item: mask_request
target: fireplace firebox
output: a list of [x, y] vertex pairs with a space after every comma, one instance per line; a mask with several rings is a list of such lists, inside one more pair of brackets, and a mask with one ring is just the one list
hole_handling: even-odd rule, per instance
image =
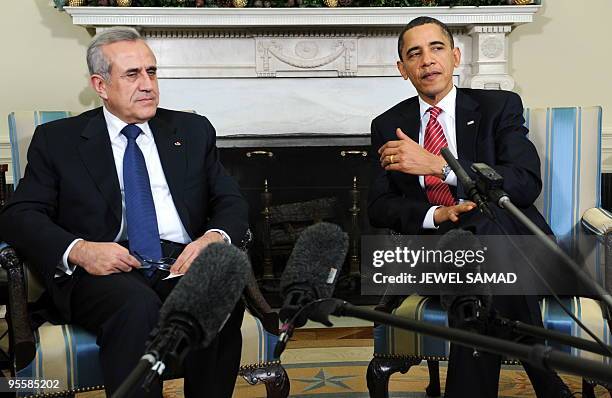
[[363, 304], [375, 304], [378, 297], [364, 297], [360, 295], [360, 235], [382, 232], [370, 227], [367, 216], [367, 195], [370, 182], [369, 135], [308, 135], [300, 134], [289, 136], [256, 136], [220, 137], [218, 142], [221, 160], [228, 171], [237, 181], [249, 205], [250, 214], [249, 221], [254, 238], [251, 254], [253, 267], [263, 293], [273, 306], [281, 305], [278, 293], [279, 280], [294, 244], [301, 231], [308, 226], [319, 221], [325, 221], [337, 224], [349, 235], [350, 246], [336, 290], [336, 296]]

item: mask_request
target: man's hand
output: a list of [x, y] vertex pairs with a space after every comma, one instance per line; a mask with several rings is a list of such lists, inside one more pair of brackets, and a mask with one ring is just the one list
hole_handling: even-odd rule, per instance
[[139, 261], [129, 253], [128, 249], [114, 242], [94, 242], [79, 240], [72, 248], [68, 256], [68, 261], [85, 269], [89, 274], [96, 275], [105, 275], [122, 272], [129, 272], [134, 268], [139, 268], [141, 265]]
[[169, 273], [176, 274], [183, 274], [187, 272], [192, 263], [205, 247], [214, 242], [224, 242], [223, 236], [217, 232], [212, 231], [206, 233], [201, 237], [187, 245], [177, 259], [171, 268]]
[[439, 225], [444, 222], [449, 220], [455, 223], [459, 220], [459, 216], [463, 213], [469, 212], [476, 207], [476, 203], [469, 201], [465, 201], [460, 204], [452, 206], [442, 206], [437, 208], [434, 212], [433, 216], [435, 225]]
[[398, 171], [408, 174], [421, 176], [430, 175], [434, 175], [440, 178], [442, 177], [442, 169], [446, 162], [442, 157], [433, 154], [426, 150], [416, 142], [402, 132], [401, 128], [397, 128], [396, 133], [398, 140], [385, 143], [379, 150], [380, 160], [381, 165], [385, 170]]

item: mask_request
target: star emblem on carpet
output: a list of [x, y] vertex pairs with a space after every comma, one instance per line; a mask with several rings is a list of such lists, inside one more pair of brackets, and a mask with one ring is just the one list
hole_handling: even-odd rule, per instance
[[316, 375], [311, 378], [297, 378], [293, 380], [304, 382], [310, 384], [305, 388], [304, 388], [303, 392], [311, 391], [317, 389], [327, 386], [335, 386], [350, 390], [352, 389], [343, 382], [344, 380], [356, 377], [354, 376], [332, 376], [326, 373], [324, 369], [320, 369]]

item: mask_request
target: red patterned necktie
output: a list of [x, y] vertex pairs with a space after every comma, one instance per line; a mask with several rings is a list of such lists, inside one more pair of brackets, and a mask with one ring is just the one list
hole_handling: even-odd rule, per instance
[[[441, 125], [437, 119], [442, 111], [440, 107], [432, 107], [427, 110], [431, 114], [425, 131], [424, 144], [424, 148], [431, 153], [435, 155], [440, 155], [440, 149], [448, 145]], [[435, 176], [428, 175], [424, 177], [426, 193], [430, 203], [434, 205], [452, 206], [456, 203], [450, 190], [448, 185], [439, 178]]]

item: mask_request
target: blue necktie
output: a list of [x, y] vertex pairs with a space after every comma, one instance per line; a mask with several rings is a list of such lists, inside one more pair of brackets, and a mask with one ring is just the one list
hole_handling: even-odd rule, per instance
[[162, 253], [157, 220], [149, 178], [144, 157], [136, 142], [136, 138], [142, 133], [141, 129], [132, 123], [122, 129], [121, 133], [127, 137], [128, 142], [123, 159], [123, 172], [126, 213], [129, 249], [145, 259], [157, 261], [161, 259]]

